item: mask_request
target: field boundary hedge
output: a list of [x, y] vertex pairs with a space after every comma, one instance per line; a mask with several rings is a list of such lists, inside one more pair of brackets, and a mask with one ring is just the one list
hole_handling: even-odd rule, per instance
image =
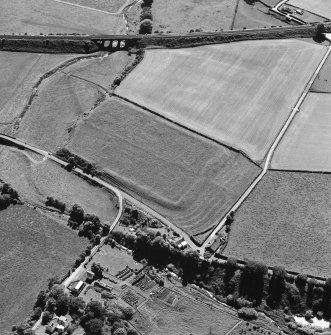
[[0, 44], [0, 50], [3, 51], [28, 52], [45, 53], [77, 53], [84, 54], [93, 53], [99, 51], [99, 47], [91, 40], [88, 38], [85, 40], [56, 39], [48, 39], [44, 37], [41, 37], [37, 39], [21, 38], [14, 39], [16, 38], [2, 38]]

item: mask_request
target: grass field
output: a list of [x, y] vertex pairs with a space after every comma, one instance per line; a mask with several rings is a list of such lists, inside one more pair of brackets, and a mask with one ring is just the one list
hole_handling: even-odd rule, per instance
[[84, 211], [88, 213], [93, 213], [99, 216], [101, 220], [113, 222], [117, 214], [117, 210], [115, 207], [115, 202], [111, 194], [97, 187], [92, 186], [84, 180], [73, 174], [68, 172], [55, 163], [47, 160], [43, 161], [42, 156], [32, 155], [27, 151], [21, 152], [17, 150], [15, 151], [6, 147], [0, 146], [0, 178], [11, 184], [18, 192], [22, 198], [35, 203], [44, 205], [47, 196], [51, 196], [67, 204], [69, 208], [76, 203], [83, 207]]
[[247, 258], [253, 260], [265, 262], [268, 266], [280, 265], [285, 266], [286, 269], [328, 278], [331, 274], [331, 270], [327, 265], [331, 256], [331, 241], [330, 228], [331, 210], [330, 206], [331, 192], [331, 175], [306, 173], [278, 172], [273, 171], [268, 173], [240, 208], [236, 214], [230, 235], [229, 243], [224, 252], [227, 255], [242, 259]]
[[127, 3], [129, 3], [133, 1], [131, 0], [96, 0], [98, 1], [92, 0], [65, 0], [65, 2], [88, 7], [112, 13], [116, 13]]
[[331, 74], [330, 76], [331, 70], [331, 57], [328, 57], [326, 61], [321, 69], [312, 86], [311, 87], [311, 91], [314, 92], [327, 93], [331, 93]]
[[75, 126], [78, 121], [93, 110], [98, 101], [103, 98], [104, 90], [90, 82], [94, 82], [108, 89], [115, 78], [133, 58], [122, 52], [118, 52], [105, 57], [82, 60], [66, 68], [61, 72], [57, 73], [43, 82], [38, 91], [38, 95], [34, 100], [21, 122], [17, 136], [32, 144], [37, 146], [54, 152], [63, 147], [69, 140], [72, 135], [71, 129]]
[[50, 0], [24, 0], [23, 2], [19, 0], [12, 0], [9, 2], [6, 0], [0, 0], [0, 29], [1, 33], [23, 33], [39, 35], [39, 33], [47, 34], [50, 33], [73, 33], [96, 34], [104, 33], [111, 34], [125, 32], [125, 23], [121, 15], [114, 15], [77, 7], [62, 3]]
[[262, 41], [251, 41], [176, 50], [148, 50], [142, 63], [125, 79], [117, 90], [117, 93], [143, 105], [168, 118], [229, 145], [244, 151], [253, 159], [257, 161], [262, 160], [275, 137], [297, 101], [307, 82], [325, 53], [326, 49], [317, 45], [296, 40], [267, 40]]
[[86, 122], [81, 124], [77, 129], [68, 147], [69, 150], [96, 163], [123, 184], [125, 189], [134, 196], [171, 220], [175, 224], [190, 234], [196, 234], [208, 229], [217, 223], [235, 201], [246, 189], [260, 170], [241, 155], [175, 126], [164, 120], [131, 105], [114, 99], [107, 99], [95, 111]]
[[331, 2], [326, 0], [289, 0], [289, 4], [317, 14], [327, 18], [331, 19]]
[[14, 119], [20, 115], [32, 92], [32, 87], [44, 73], [55, 67], [65, 61], [73, 57], [72, 55], [42, 55], [33, 53], [0, 52], [0, 61], [1, 65], [0, 74], [0, 124], [10, 124]]
[[278, 169], [316, 171], [327, 171], [331, 172], [331, 115], [330, 111], [331, 99], [331, 94], [315, 93], [309, 93], [298, 113], [275, 152], [272, 162], [272, 168]]
[[279, 20], [271, 14], [268, 14], [269, 8], [265, 6], [259, 2], [256, 2], [252, 5], [248, 4], [245, 0], [239, 0], [238, 9], [235, 18], [233, 29], [254, 28], [261, 28], [273, 26], [287, 26], [288, 24]]
[[238, 319], [228, 314], [223, 313], [221, 310], [212, 309], [208, 306], [186, 297], [182, 297], [174, 307], [168, 305], [158, 300], [150, 300], [146, 303], [134, 314], [132, 324], [145, 335], [167, 335], [190, 334], [209, 334], [210, 330], [214, 334], [224, 335], [234, 326], [240, 321]]
[[1, 333], [9, 331], [12, 325], [22, 322], [31, 312], [39, 291], [47, 288], [47, 278], [64, 275], [70, 268], [75, 259], [86, 248], [86, 240], [78, 237], [76, 233], [42, 215], [33, 209], [22, 206], [11, 207], [0, 212], [1, 232], [0, 275], [0, 323]]
[[232, 0], [183, 0], [179, 1], [175, 0], [154, 0], [152, 7], [153, 19], [153, 31], [157, 30], [166, 32], [169, 31], [179, 33], [184, 33], [192, 30], [201, 29], [204, 31], [213, 31], [223, 29], [230, 29], [233, 17], [235, 11], [236, 1]]
[[[101, 264], [103, 268], [108, 268], [111, 275], [115, 276], [118, 272], [122, 270], [127, 266], [133, 269], [141, 269], [143, 264], [137, 263], [133, 258], [131, 254], [130, 256], [127, 252], [117, 248], [113, 248], [108, 245], [103, 245], [100, 252], [96, 253], [93, 258], [93, 262]], [[88, 265], [91, 266], [91, 263]]]

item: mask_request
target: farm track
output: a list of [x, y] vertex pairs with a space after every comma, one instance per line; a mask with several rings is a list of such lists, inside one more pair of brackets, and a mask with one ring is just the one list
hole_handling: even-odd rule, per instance
[[228, 212], [209, 236], [203, 244], [201, 248], [202, 250], [212, 242], [218, 232], [224, 225], [228, 214], [236, 211], [251, 193], [262, 179], [269, 169], [270, 163], [276, 148], [280, 142], [299, 110], [301, 105], [309, 92], [310, 88], [327, 59], [331, 51], [331, 46], [329, 46], [327, 51], [309, 81], [305, 87], [303, 92], [299, 98], [299, 99], [292, 111], [290, 115], [278, 134], [268, 152], [263, 169], [261, 173], [250, 186], [234, 205]]

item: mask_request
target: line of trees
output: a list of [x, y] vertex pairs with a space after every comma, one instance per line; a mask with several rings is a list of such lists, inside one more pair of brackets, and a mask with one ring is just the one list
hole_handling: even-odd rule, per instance
[[140, 26], [139, 33], [142, 34], [150, 34], [152, 33], [153, 25], [152, 21], [153, 21], [152, 9], [151, 8], [153, 1], [154, 0], [143, 0], [142, 4], [141, 5]]
[[62, 202], [58, 200], [53, 198], [54, 197], [47, 197], [45, 204], [48, 207], [53, 207], [61, 211], [62, 213], [65, 212], [66, 207], [65, 203]]

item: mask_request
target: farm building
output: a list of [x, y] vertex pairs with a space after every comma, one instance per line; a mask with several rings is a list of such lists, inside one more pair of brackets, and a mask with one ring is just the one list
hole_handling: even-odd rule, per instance
[[55, 332], [59, 333], [57, 334], [62, 334], [66, 331], [69, 326], [69, 323], [67, 319], [63, 316], [57, 317], [59, 316], [55, 316], [47, 327], [45, 331], [49, 334], [53, 334]]
[[85, 283], [81, 280], [72, 288], [71, 289], [71, 290], [73, 294], [78, 296], [81, 293], [85, 286]]

